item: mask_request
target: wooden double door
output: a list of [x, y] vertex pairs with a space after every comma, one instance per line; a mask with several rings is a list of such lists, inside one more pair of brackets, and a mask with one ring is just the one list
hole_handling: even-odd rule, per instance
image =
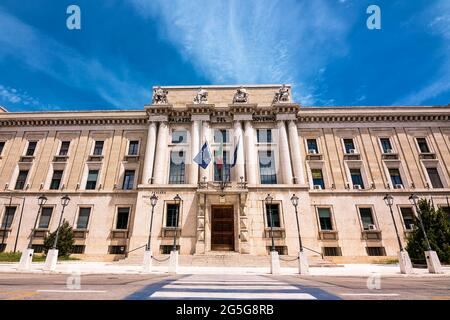
[[234, 210], [233, 206], [211, 206], [211, 250], [216, 251], [234, 251], [235, 238], [234, 235]]

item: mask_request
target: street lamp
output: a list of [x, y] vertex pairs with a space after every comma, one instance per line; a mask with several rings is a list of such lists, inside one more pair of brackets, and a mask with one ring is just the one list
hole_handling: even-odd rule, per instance
[[403, 246], [401, 242], [396, 223], [393, 212], [392, 207], [394, 200], [393, 196], [389, 194], [386, 194], [383, 199], [390, 210], [391, 218], [392, 218], [396, 234], [399, 246], [401, 253], [404, 249]]
[[269, 220], [271, 232], [271, 252], [272, 252], [276, 251], [275, 246], [273, 232], [273, 224], [272, 209], [273, 197], [269, 194], [265, 197], [266, 211], [268, 208], [269, 214]]
[[295, 209], [296, 218], [297, 224], [298, 235], [299, 243], [299, 251], [302, 252], [303, 252], [303, 248], [301, 239], [300, 230], [299, 220], [297, 207], [299, 203], [299, 197], [294, 194], [293, 195], [290, 199]]
[[399, 264], [400, 269], [401, 273], [406, 274], [413, 273], [413, 269], [409, 255], [407, 251], [405, 251], [401, 242], [393, 212], [392, 207], [394, 200], [393, 196], [389, 194], [386, 194], [383, 199], [386, 205], [389, 207], [395, 230], [400, 251], [398, 254]]
[[158, 198], [154, 192], [150, 198], [150, 202], [152, 209], [151, 213], [150, 228], [148, 240], [147, 246], [146, 250], [149, 251], [151, 250], [151, 240], [152, 228], [154, 211], [154, 207], [156, 206], [158, 199]]
[[174, 201], [176, 205], [176, 212], [175, 221], [174, 238], [173, 247], [172, 251], [177, 251], [176, 245], [177, 231], [178, 226], [179, 208], [180, 204], [182, 200], [180, 196], [177, 193], [175, 197], [174, 196]]
[[46, 195], [40, 195], [38, 198], [38, 204], [39, 206], [38, 213], [36, 216], [32, 231], [29, 242], [28, 247], [28, 249], [32, 249], [32, 243], [35, 230], [39, 217], [40, 216], [42, 212], [42, 208], [46, 203], [48, 199], [44, 196]]
[[61, 223], [62, 223], [65, 207], [69, 204], [70, 200], [70, 198], [68, 195], [64, 195], [61, 199], [62, 210], [58, 225], [58, 226], [54, 242], [52, 249], [56, 249], [57, 247], [57, 243], [59, 235]]
[[430, 251], [432, 250], [426, 233], [421, 216], [421, 212], [417, 204], [418, 196], [414, 194], [411, 194], [409, 197], [410, 202], [414, 205], [417, 215], [426, 243], [427, 247], [427, 250]]

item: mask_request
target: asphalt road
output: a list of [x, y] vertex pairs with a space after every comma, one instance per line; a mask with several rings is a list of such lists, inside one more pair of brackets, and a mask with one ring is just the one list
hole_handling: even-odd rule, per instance
[[25, 300], [108, 300], [130, 299], [134, 300], [149, 299], [287, 299], [297, 300], [324, 299], [328, 300], [345, 299], [405, 299], [450, 300], [450, 277], [374, 277], [369, 279], [364, 277], [290, 276], [248, 275], [132, 275], [103, 275], [95, 274], [76, 276], [57, 274], [14, 274], [0, 274], [0, 299]]

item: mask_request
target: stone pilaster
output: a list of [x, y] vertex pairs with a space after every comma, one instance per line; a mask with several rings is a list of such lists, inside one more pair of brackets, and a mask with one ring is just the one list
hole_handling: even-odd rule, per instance
[[295, 180], [295, 184], [305, 184], [304, 174], [302, 168], [302, 160], [300, 148], [300, 144], [298, 134], [297, 126], [295, 121], [290, 120], [288, 124], [289, 136], [290, 147], [292, 159], [292, 163]]
[[157, 122], [150, 122], [147, 139], [147, 143], [145, 151], [145, 156], [143, 169], [142, 180], [142, 184], [150, 184], [153, 173], [153, 169], [155, 154], [156, 143], [157, 127]]
[[168, 174], [167, 173], [167, 153], [168, 147], [169, 127], [167, 122], [161, 122], [159, 126], [155, 158], [155, 162], [158, 166], [154, 172], [154, 184], [162, 184], [165, 182], [165, 178]]
[[254, 135], [254, 131], [252, 123], [249, 119], [245, 123], [245, 142], [246, 160], [247, 180], [250, 185], [253, 185], [257, 183], [257, 151], [255, 147]]
[[197, 153], [200, 149], [200, 141], [199, 143], [200, 135], [200, 125], [201, 121], [195, 120], [192, 121], [191, 130], [191, 157], [189, 167], [190, 165], [189, 179], [189, 183], [192, 184], [197, 184], [199, 180], [198, 177], [199, 168], [198, 164], [193, 161], [193, 159]]
[[292, 184], [293, 181], [292, 170], [288, 140], [285, 124], [283, 120], [277, 121], [277, 126], [279, 134], [279, 139], [278, 143], [280, 152], [280, 163], [277, 167], [281, 168], [282, 176], [282, 180], [283, 184]]
[[[243, 178], [245, 182], [245, 176], [244, 155], [244, 143], [242, 135], [242, 126], [240, 121], [235, 121], [234, 124], [234, 130], [235, 144], [239, 143], [239, 146], [237, 150], [237, 157], [235, 169], [235, 179], [236, 181], [240, 181], [240, 177], [244, 177]], [[234, 157], [234, 155], [231, 156]]]

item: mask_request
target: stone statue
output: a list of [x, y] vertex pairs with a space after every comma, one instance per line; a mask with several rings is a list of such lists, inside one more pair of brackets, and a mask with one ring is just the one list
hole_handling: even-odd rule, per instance
[[275, 93], [274, 100], [273, 98], [273, 103], [277, 103], [290, 102], [290, 95], [289, 88], [284, 84], [280, 87], [279, 92]]
[[237, 89], [236, 93], [234, 95], [233, 100], [233, 104], [236, 103], [246, 103], [248, 102], [248, 98], [249, 94], [245, 91], [247, 90], [241, 86], [241, 87]]
[[163, 89], [162, 88], [158, 86], [153, 90], [152, 103], [153, 104], [168, 104], [168, 100], [167, 97], [168, 91]]
[[208, 102], [207, 98], [208, 96], [208, 92], [202, 88], [200, 88], [197, 93], [195, 97], [194, 98], [193, 102], [196, 104], [203, 104]]

